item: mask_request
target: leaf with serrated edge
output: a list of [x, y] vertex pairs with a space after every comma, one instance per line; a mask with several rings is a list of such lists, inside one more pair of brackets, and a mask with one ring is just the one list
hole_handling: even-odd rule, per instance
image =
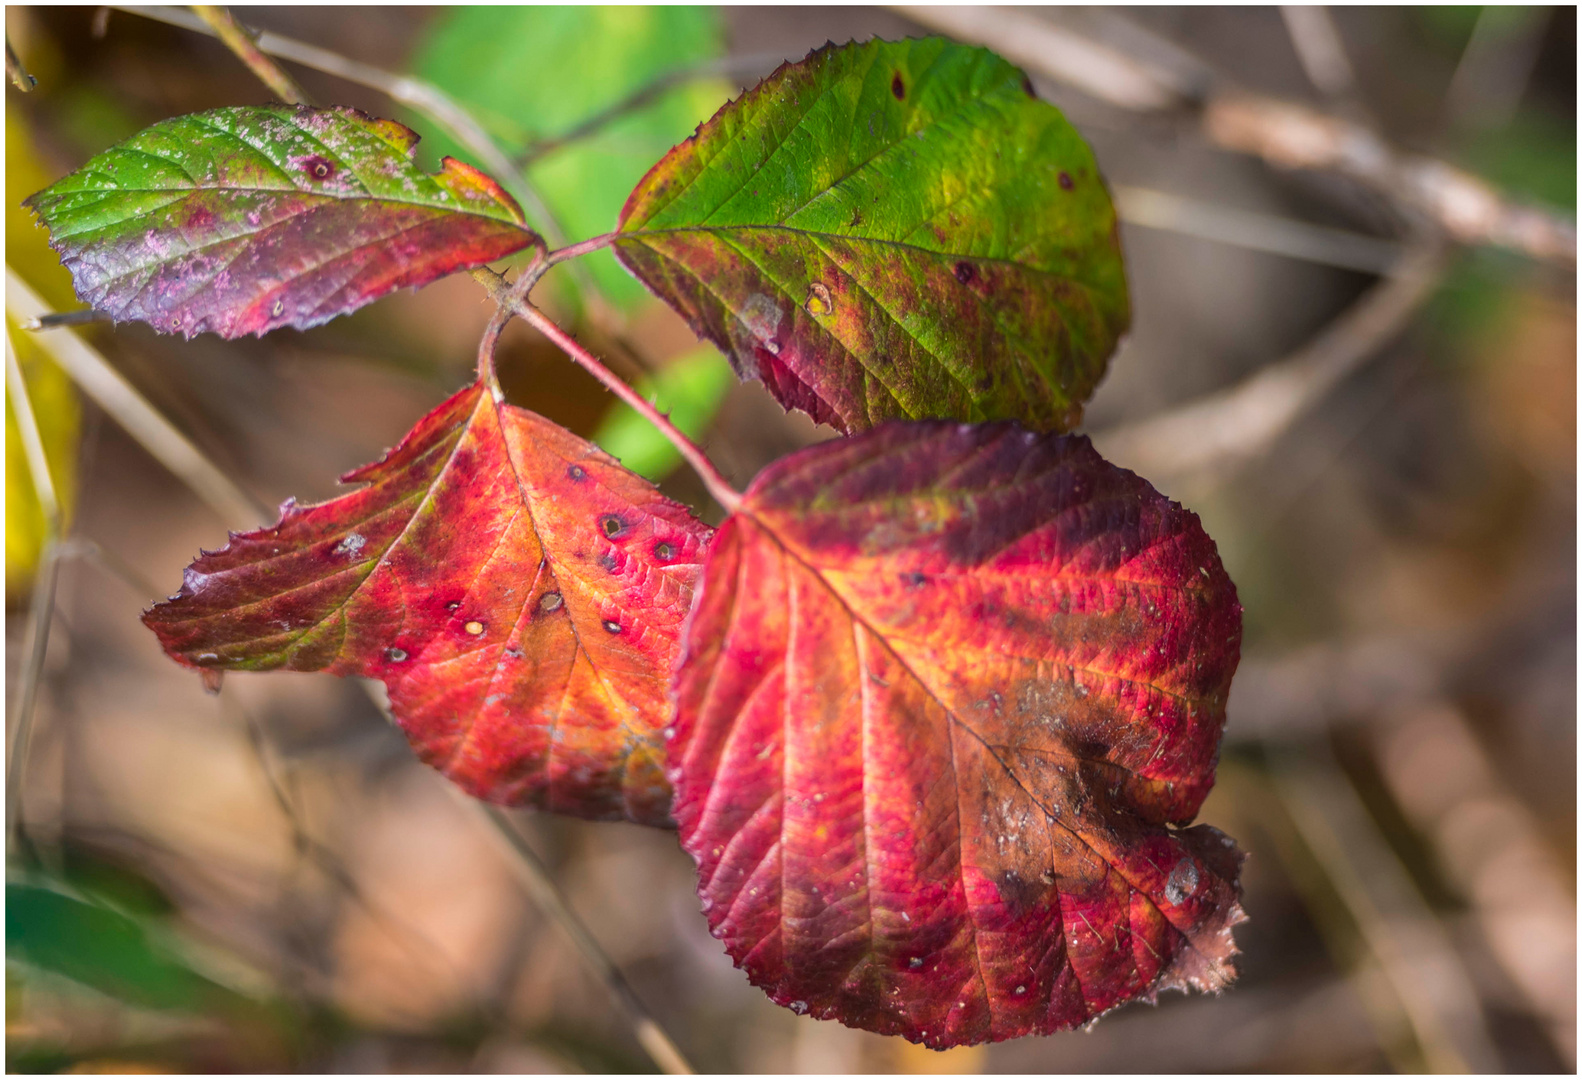
[[753, 982], [790, 1009], [942, 1048], [1077, 1027], [1118, 1005], [1172, 987], [1218, 988], [1233, 976], [1231, 926], [1239, 920], [1239, 853], [1230, 839], [1205, 824], [1184, 829], [1209, 791], [1240, 641], [1240, 607], [1212, 543], [1193, 514], [1099, 457], [1084, 437], [1031, 434], [1009, 424], [969, 425], [894, 422], [858, 437], [815, 445], [765, 469], [710, 544], [683, 650], [669, 757], [681, 841], [700, 866], [700, 895], [712, 929]]
[[420, 757], [477, 797], [593, 818], [669, 824], [669, 798], [658, 731], [668, 714], [667, 681], [709, 529], [596, 448], [535, 413], [500, 404], [474, 384], [429, 414], [385, 459], [343, 477], [368, 486], [314, 507], [287, 503], [277, 526], [232, 537], [226, 548], [202, 555], [187, 571], [181, 592], [143, 616], [171, 657], [200, 669], [326, 671], [383, 679], [395, 714]]
[[26, 201], [51, 232], [51, 243], [72, 273], [80, 298], [116, 320], [142, 320], [160, 330], [191, 335], [210, 330], [228, 338], [284, 327], [309, 328], [392, 292], [501, 258], [534, 242], [518, 205], [494, 181], [470, 166], [446, 157], [438, 175], [423, 173], [411, 159], [417, 136], [404, 126], [348, 109], [274, 106], [217, 109], [160, 122], [90, 160], [85, 166]]
[[930, 39], [826, 47], [770, 76], [672, 150], [635, 189], [623, 212], [616, 254], [646, 285], [728, 355], [743, 378], [760, 378], [779, 402], [844, 431], [861, 431], [887, 419], [938, 417], [963, 420], [1015, 419], [1040, 430], [1065, 430], [1075, 424], [1130, 316], [1114, 210], [1088, 146], [1055, 108], [1035, 98], [1022, 72], [986, 50]]

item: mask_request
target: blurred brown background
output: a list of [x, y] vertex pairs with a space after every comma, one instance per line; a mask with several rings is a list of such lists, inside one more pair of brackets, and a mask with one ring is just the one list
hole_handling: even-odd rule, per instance
[[[521, 829], [652, 1012], [699, 1070], [829, 1072], [1574, 1071], [1576, 1039], [1576, 284], [1574, 261], [1444, 241], [1444, 221], [1340, 169], [1285, 170], [1267, 156], [1231, 152], [1204, 122], [1203, 87], [1273, 96], [1371, 127], [1399, 152], [1429, 156], [1490, 180], [1511, 198], [1575, 216], [1576, 9], [1022, 9], [1017, 15], [1173, 75], [1193, 102], [1139, 109], [1075, 87], [1048, 41], [1018, 34], [1044, 61], [1013, 56], [1090, 139], [1121, 205], [1136, 321], [1084, 423], [1102, 451], [1200, 512], [1246, 605], [1246, 638], [1215, 790], [1202, 814], [1249, 850], [1240, 980], [1227, 994], [1128, 1007], [1087, 1031], [939, 1054], [777, 1009], [734, 970], [698, 913], [690, 861], [666, 832], [519, 814]], [[223, 544], [224, 523], [96, 406], [80, 406], [75, 491], [21, 802], [30, 842], [11, 865], [13, 883], [55, 882], [114, 915], [103, 937], [8, 917], [7, 1068], [12, 1071], [641, 1071], [652, 1067], [603, 985], [521, 890], [504, 855], [356, 686], [324, 675], [229, 676], [217, 697], [165, 658], [137, 618], [201, 548]], [[232, 342], [162, 338], [140, 326], [85, 331], [115, 367], [248, 492], [266, 504], [333, 496], [337, 474], [375, 457], [468, 375], [489, 306], [464, 275], [313, 330]], [[104, 8], [7, 8], [7, 35], [39, 87], [7, 91], [7, 261], [46, 295], [51, 269], [15, 208], [22, 197], [156, 119], [270, 97], [226, 49], [194, 32]], [[706, 74], [743, 85], [826, 41], [927, 32], [894, 10], [742, 8], [717, 15], [726, 56]], [[452, 13], [424, 8], [237, 8], [242, 21], [399, 73]], [[611, 399], [518, 324], [505, 337], [506, 382], [515, 400], [590, 435]], [[735, 482], [826, 431], [785, 415], [754, 384], [729, 391], [705, 443]], [[690, 334], [659, 306], [565, 305], [564, 314], [627, 374], [663, 366], [692, 347]], [[438, 135], [376, 90], [288, 64], [316, 102], [352, 104]], [[14, 704], [31, 595], [8, 538], [7, 691]], [[704, 508], [702, 488], [683, 470], [665, 481], [674, 496]], [[72, 410], [38, 389], [39, 410]]]

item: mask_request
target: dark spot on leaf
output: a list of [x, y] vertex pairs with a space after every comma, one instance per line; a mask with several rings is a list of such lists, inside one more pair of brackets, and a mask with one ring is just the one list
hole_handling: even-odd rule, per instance
[[1074, 189], [1074, 181], [1068, 172], [1062, 171], [1059, 175], [1058, 181], [1062, 189], [1069, 191]]
[[315, 155], [304, 159], [302, 165], [303, 171], [316, 180], [327, 180], [335, 174], [335, 166], [324, 157]]
[[976, 273], [975, 267], [970, 263], [966, 261], [960, 261], [955, 264], [954, 271], [954, 275], [958, 281], [963, 284], [967, 284], [974, 280]]
[[1006, 870], [1000, 877], [997, 883], [1000, 896], [1014, 914], [1022, 914], [1029, 910], [1041, 900], [1046, 890], [1040, 883], [1024, 880], [1016, 870]]
[[892, 78], [891, 87], [891, 91], [894, 97], [898, 100], [904, 100], [906, 91], [902, 77], [898, 71]]
[[618, 622], [611, 620], [604, 620], [602, 623], [604, 629], [613, 634], [619, 634], [622, 628]]
[[580, 466], [576, 465], [572, 465], [567, 472], [568, 477], [573, 481], [581, 481], [586, 475], [585, 470]]
[[667, 542], [660, 542], [654, 547], [654, 556], [661, 561], [668, 561], [675, 557], [675, 551], [673, 546]]
[[926, 575], [920, 572], [914, 571], [902, 574], [902, 580], [908, 585], [912, 587], [919, 587], [926, 583], [928, 579]]
[[538, 605], [541, 612], [546, 613], [550, 613], [562, 607], [563, 599], [560, 593], [556, 592], [546, 592], [541, 598]]
[[599, 524], [601, 530], [606, 537], [613, 539], [623, 535], [626, 529], [624, 521], [617, 515], [608, 514], [601, 517]]
[[598, 563], [601, 568], [607, 571], [614, 571], [617, 565], [617, 561], [613, 553], [607, 552], [598, 557]]
[[1024, 92], [1030, 97], [1036, 98], [1036, 92], [1030, 76], [1024, 75], [1022, 85]]

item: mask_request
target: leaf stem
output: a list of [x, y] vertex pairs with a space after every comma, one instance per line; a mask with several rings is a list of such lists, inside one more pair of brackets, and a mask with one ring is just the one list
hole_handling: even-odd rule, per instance
[[505, 399], [499, 382], [495, 360], [495, 352], [500, 334], [513, 316], [517, 302], [524, 299], [548, 269], [548, 264], [543, 239], [535, 237], [536, 247], [532, 260], [524, 266], [515, 283], [507, 287], [504, 277], [484, 267], [474, 270], [471, 274], [488, 288], [497, 305], [495, 312], [486, 326], [478, 347], [477, 366], [478, 379], [486, 386], [497, 404]]
[[554, 265], [610, 246], [620, 238], [621, 234], [617, 231], [600, 235], [580, 242], [556, 249], [547, 255], [548, 265]]
[[304, 91], [272, 60], [259, 49], [254, 37], [245, 30], [226, 6], [191, 5], [192, 10], [237, 57], [274, 93], [286, 104], [308, 104], [308, 99]]
[[729, 513], [736, 513], [741, 501], [741, 494], [733, 488], [703, 451], [672, 423], [669, 418], [619, 378], [544, 313], [524, 298], [514, 299], [514, 311], [537, 329], [613, 393], [656, 427], [677, 450], [699, 476], [713, 498]]

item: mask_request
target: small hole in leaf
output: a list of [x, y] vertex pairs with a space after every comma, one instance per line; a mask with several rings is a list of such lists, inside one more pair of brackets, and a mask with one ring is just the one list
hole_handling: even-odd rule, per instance
[[622, 628], [618, 622], [611, 620], [604, 620], [602, 623], [604, 629], [613, 634], [619, 634]]
[[654, 556], [661, 561], [668, 561], [674, 558], [675, 554], [674, 546], [667, 542], [660, 542], [654, 547]]
[[905, 85], [901, 75], [897, 72], [892, 78], [891, 87], [891, 91], [894, 97], [898, 100], [904, 100], [906, 92]]
[[599, 524], [601, 530], [606, 537], [613, 539], [622, 535], [626, 528], [624, 521], [617, 515], [609, 514], [601, 517]]
[[303, 168], [306, 173], [316, 180], [325, 180], [334, 175], [335, 168], [326, 158], [315, 156], [304, 159]]
[[813, 282], [808, 287], [804, 308], [809, 315], [818, 316], [827, 315], [833, 311], [833, 305], [830, 290], [821, 282]]
[[386, 650], [386, 657], [390, 662], [397, 663], [404, 661], [408, 657], [408, 653], [402, 649], [397, 647], [393, 647]]
[[924, 962], [921, 957], [912, 957], [908, 962], [908, 967], [913, 970], [917, 970], [922, 968]]
[[563, 605], [563, 599], [560, 593], [556, 592], [547, 592], [541, 598], [538, 605], [541, 612], [548, 613], [558, 610]]
[[469, 635], [477, 636], [483, 633], [485, 628], [482, 622], [474, 620], [468, 622], [464, 625], [464, 629]]
[[575, 465], [571, 465], [567, 472], [568, 477], [573, 481], [581, 481], [586, 475], [585, 471], [581, 466]]
[[273, 307], [272, 312], [273, 316], [278, 317], [283, 313], [283, 300], [277, 299]]

